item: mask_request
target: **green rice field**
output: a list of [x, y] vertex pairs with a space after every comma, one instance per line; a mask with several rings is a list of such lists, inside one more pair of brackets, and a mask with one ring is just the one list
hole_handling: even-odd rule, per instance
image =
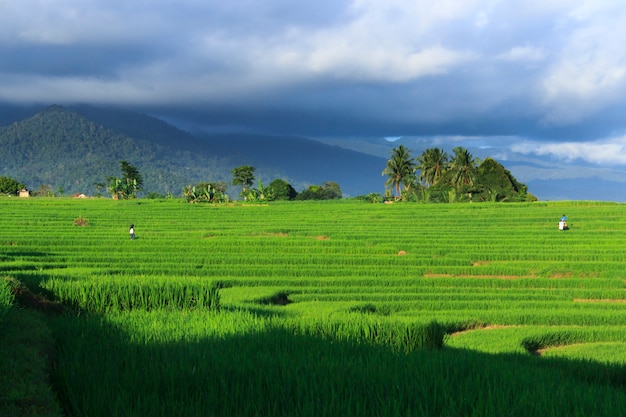
[[[63, 314], [48, 314], [56, 343], [51, 373], [52, 383], [67, 416], [549, 416], [626, 416], [626, 205], [614, 203], [568, 202], [429, 204], [371, 204], [352, 200], [210, 205], [188, 204], [179, 199], [115, 201], [108, 199], [0, 198], [0, 275], [23, 283], [34, 293], [63, 304]], [[11, 296], [5, 279], [0, 284], [0, 322], [10, 320]], [[571, 230], [559, 231], [557, 222], [565, 212]], [[137, 237], [131, 240], [127, 229], [134, 223]]]

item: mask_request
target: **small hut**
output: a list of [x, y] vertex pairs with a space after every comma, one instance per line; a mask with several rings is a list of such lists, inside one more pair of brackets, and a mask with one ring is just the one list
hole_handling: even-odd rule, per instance
[[31, 195], [30, 191], [28, 189], [24, 188], [19, 191], [19, 197], [30, 197]]

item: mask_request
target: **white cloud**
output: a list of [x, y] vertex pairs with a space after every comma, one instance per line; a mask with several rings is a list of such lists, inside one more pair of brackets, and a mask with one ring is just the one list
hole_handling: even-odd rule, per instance
[[593, 142], [572, 142], [544, 143], [528, 141], [523, 142], [511, 146], [511, 150], [523, 154], [533, 154], [541, 156], [551, 156], [557, 159], [565, 161], [575, 161], [577, 160], [600, 165], [626, 165], [626, 135]]
[[557, 58], [550, 66], [543, 81], [543, 102], [545, 110], [544, 122], [549, 124], [564, 125], [576, 123], [622, 100], [626, 91], [626, 51], [623, 47], [623, 40], [626, 35], [626, 9], [607, 6], [606, 2], [599, 2], [593, 7], [587, 2], [570, 12], [572, 19], [565, 28], [560, 28], [560, 34], [565, 39]]
[[463, 13], [471, 7], [472, 2], [445, 1], [436, 3], [424, 2], [408, 2], [404, 0], [392, 0], [384, 2], [369, 0], [357, 0], [352, 5], [350, 19], [339, 25], [308, 30], [293, 28], [263, 44], [263, 52], [251, 57], [254, 68], [266, 71], [295, 74], [300, 74], [304, 77], [328, 77], [353, 81], [407, 82], [425, 76], [446, 73], [475, 58], [476, 54], [467, 48], [459, 49], [445, 45], [433, 35], [439, 30], [445, 31], [444, 25], [463, 17]]
[[321, 73], [354, 81], [369, 80], [378, 81], [401, 82], [408, 81], [426, 76], [446, 73], [456, 66], [473, 59], [473, 55], [467, 52], [451, 50], [438, 46], [412, 51], [405, 46], [370, 46], [362, 45], [356, 48], [349, 43], [330, 42], [320, 45], [306, 57], [301, 60], [310, 71], [317, 74]]

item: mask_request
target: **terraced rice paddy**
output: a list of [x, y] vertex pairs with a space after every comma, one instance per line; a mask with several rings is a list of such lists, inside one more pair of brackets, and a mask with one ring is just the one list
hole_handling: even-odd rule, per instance
[[[132, 201], [45, 199], [2, 199], [0, 203], [0, 275], [11, 276], [71, 307], [74, 313], [51, 319], [58, 335], [58, 352], [54, 375], [59, 393], [70, 416], [310, 415], [543, 416], [621, 415], [626, 409], [626, 269], [625, 264], [626, 212], [622, 204], [576, 202], [512, 204], [367, 204], [354, 201], [282, 203], [266, 205], [192, 205], [177, 201]], [[571, 219], [569, 231], [557, 231], [557, 221], [564, 212]], [[137, 239], [130, 241], [127, 227], [135, 223]], [[73, 225], [76, 218], [87, 220], [87, 226]]]

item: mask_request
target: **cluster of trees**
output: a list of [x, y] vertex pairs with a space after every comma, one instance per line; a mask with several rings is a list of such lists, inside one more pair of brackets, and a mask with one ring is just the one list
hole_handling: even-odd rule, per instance
[[5, 195], [17, 195], [21, 189], [25, 188], [25, 185], [17, 180], [7, 176], [0, 176], [0, 194]]
[[[241, 166], [231, 170], [233, 177], [231, 185], [241, 186], [240, 196], [247, 201], [308, 200], [342, 199], [342, 193], [338, 184], [334, 182], [327, 182], [321, 185], [311, 185], [299, 194], [287, 181], [280, 179], [273, 180], [268, 186], [264, 186], [260, 180], [257, 181], [258, 187], [253, 189], [255, 168], [251, 166]], [[97, 189], [97, 195], [101, 196], [104, 189], [115, 200], [125, 200], [137, 198], [138, 191], [143, 191], [143, 178], [138, 168], [123, 159], [120, 163], [121, 177], [107, 177], [105, 182], [94, 183]], [[227, 193], [228, 185], [224, 182], [201, 182], [194, 185], [187, 185], [182, 189], [183, 196], [190, 202], [227, 202], [231, 199]], [[0, 194], [17, 195], [20, 189], [26, 188], [24, 184], [10, 177], [0, 176]], [[55, 196], [54, 192], [50, 186], [42, 185], [36, 194], [43, 196]], [[150, 193], [147, 197], [164, 197]], [[64, 190], [60, 188], [58, 193], [62, 194]]]
[[[327, 182], [321, 185], [311, 185], [300, 193], [295, 190], [293, 186], [283, 179], [275, 179], [268, 186], [264, 186], [260, 180], [257, 181], [257, 188], [253, 188], [255, 167], [249, 166], [240, 166], [231, 170], [233, 177], [230, 185], [241, 186], [240, 196], [247, 202], [289, 200], [317, 200], [338, 199], [342, 198], [342, 193], [338, 184], [334, 182]], [[183, 190], [183, 194], [188, 202], [226, 202], [230, 200], [227, 194], [227, 184], [223, 182], [202, 182], [193, 186], [188, 184]]]
[[391, 155], [382, 174], [388, 177], [386, 182], [387, 190], [386, 197], [398, 200], [418, 200], [440, 202], [469, 201], [532, 201], [537, 199], [529, 193], [526, 185], [519, 182], [500, 164], [489, 157], [482, 161], [473, 157], [467, 149], [460, 147], [454, 147], [452, 156], [439, 148], [429, 148], [416, 158], [412, 157], [411, 150], [401, 145], [391, 150]]
[[[533, 201], [537, 198], [529, 193], [526, 185], [518, 182], [501, 164], [490, 158], [482, 160], [473, 157], [467, 149], [460, 147], [454, 148], [452, 156], [439, 148], [426, 149], [420, 156], [414, 158], [406, 147], [401, 145], [393, 149], [382, 175], [387, 176], [385, 199], [409, 201], [442, 202], [469, 201]], [[330, 181], [320, 185], [311, 185], [299, 193], [287, 182], [278, 178], [265, 187], [259, 179], [254, 189], [255, 167], [244, 165], [231, 170], [233, 177], [230, 185], [241, 187], [240, 196], [247, 201], [304, 200], [342, 199], [342, 193], [338, 184]], [[120, 163], [121, 177], [108, 177], [105, 183], [97, 183], [98, 196], [101, 189], [106, 188], [113, 199], [134, 199], [143, 187], [143, 178], [138, 169], [123, 159]], [[224, 182], [201, 182], [193, 186], [187, 185], [183, 190], [183, 196], [190, 202], [226, 202], [230, 199], [227, 193], [228, 185]], [[26, 186], [18, 181], [6, 176], [0, 176], [0, 193], [4, 194], [15, 195]], [[39, 195], [55, 195], [50, 186], [42, 186]], [[384, 197], [379, 194], [372, 194], [371, 201], [380, 201]]]
[[183, 188], [183, 195], [188, 202], [209, 202], [213, 203], [228, 202], [230, 198], [226, 192], [227, 188], [227, 184], [223, 182], [201, 182], [193, 186], [189, 185]]
[[[120, 169], [123, 177], [107, 177], [107, 190], [113, 199], [123, 199], [127, 200], [136, 198], [138, 191], [142, 190], [143, 184], [143, 179], [137, 168], [124, 159], [120, 163]], [[104, 184], [99, 183], [96, 185], [99, 191]]]
[[[0, 195], [14, 196], [18, 194], [20, 190], [27, 188], [26, 185], [15, 179], [8, 176], [0, 176]], [[40, 196], [45, 197], [52, 197], [56, 195], [62, 195], [64, 192], [63, 187], [59, 187], [55, 193], [51, 186], [46, 184], [42, 184], [36, 191], [32, 192], [32, 195]]]
[[[100, 197], [102, 188], [106, 188], [107, 192], [111, 195], [113, 199], [132, 199], [137, 198], [137, 193], [143, 188], [143, 179], [137, 168], [125, 160], [120, 162], [120, 166], [122, 177], [108, 177], [105, 183], [95, 183], [98, 193]], [[17, 195], [21, 189], [26, 189], [25, 185], [17, 180], [7, 176], [0, 176], [0, 194], [11, 195]], [[64, 193], [63, 187], [59, 187], [56, 194], [50, 185], [43, 184], [32, 194], [47, 197], [53, 197]]]

